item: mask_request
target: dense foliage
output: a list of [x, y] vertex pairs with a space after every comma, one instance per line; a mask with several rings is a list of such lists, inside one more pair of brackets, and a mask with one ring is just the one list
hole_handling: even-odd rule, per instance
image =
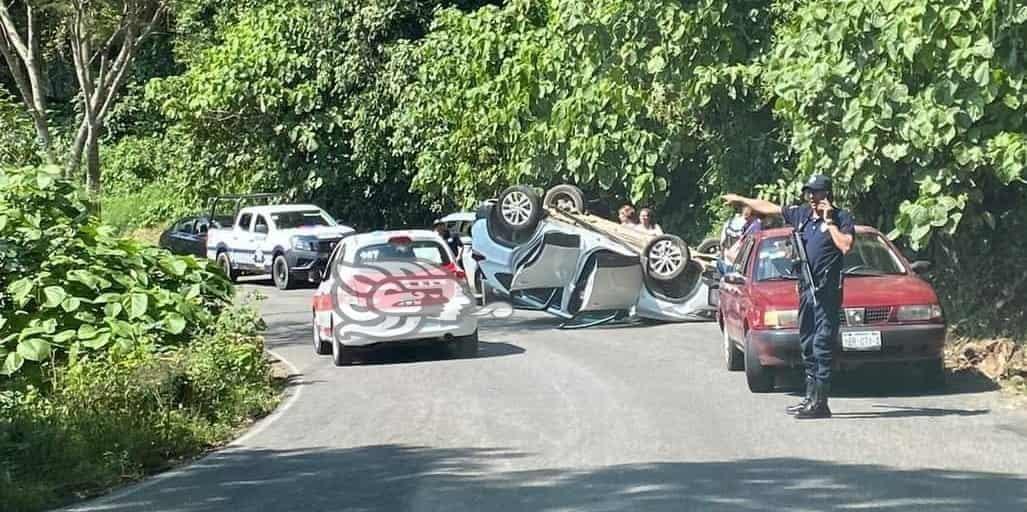
[[29, 167], [0, 169], [0, 362], [0, 373], [9, 375], [20, 370], [26, 362], [37, 363], [48, 361], [54, 354], [75, 359], [89, 352], [106, 350], [114, 344], [124, 350], [141, 343], [153, 342], [165, 345], [183, 342], [214, 321], [220, 310], [232, 300], [232, 289], [226, 278], [211, 266], [190, 257], [176, 257], [160, 249], [144, 246], [137, 241], [115, 238], [110, 229], [99, 225], [87, 210], [79, 189], [59, 176], [59, 169]]

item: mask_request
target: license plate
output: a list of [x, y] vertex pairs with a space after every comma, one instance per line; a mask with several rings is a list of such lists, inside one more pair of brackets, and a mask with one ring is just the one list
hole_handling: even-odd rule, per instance
[[842, 332], [842, 346], [843, 350], [852, 351], [881, 351], [881, 333], [878, 331], [859, 331], [855, 332]]

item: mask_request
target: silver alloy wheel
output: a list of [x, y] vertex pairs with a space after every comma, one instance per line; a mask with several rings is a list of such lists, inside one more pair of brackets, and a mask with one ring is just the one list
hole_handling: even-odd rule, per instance
[[529, 198], [525, 193], [518, 191], [513, 191], [504, 198], [500, 209], [504, 219], [512, 226], [519, 227], [525, 225], [531, 217], [533, 212], [532, 204]]
[[650, 251], [648, 257], [648, 266], [651, 274], [656, 277], [668, 279], [672, 277], [684, 263], [684, 255], [680, 248], [670, 240], [661, 240], [654, 245]]

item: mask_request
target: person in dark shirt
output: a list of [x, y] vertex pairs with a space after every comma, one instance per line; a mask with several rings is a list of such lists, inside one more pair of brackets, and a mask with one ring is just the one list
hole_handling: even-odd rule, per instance
[[805, 204], [780, 206], [764, 200], [749, 198], [729, 193], [722, 198], [729, 204], [747, 206], [761, 215], [779, 215], [799, 233], [811, 267], [813, 282], [809, 284], [804, 277], [799, 280], [798, 289], [800, 299], [799, 316], [799, 328], [803, 359], [806, 371], [806, 396], [800, 403], [786, 409], [800, 419], [831, 417], [828, 401], [832, 373], [833, 353], [840, 327], [842, 292], [842, 268], [844, 255], [851, 250], [854, 238], [854, 221], [851, 213], [834, 207], [831, 178], [823, 175], [814, 175], [804, 185], [802, 191]]
[[455, 264], [461, 268], [463, 268], [462, 259], [462, 254], [464, 246], [462, 241], [458, 233], [453, 233], [447, 228], [446, 224], [440, 221], [436, 221], [434, 225], [434, 229], [449, 247], [455, 259]]

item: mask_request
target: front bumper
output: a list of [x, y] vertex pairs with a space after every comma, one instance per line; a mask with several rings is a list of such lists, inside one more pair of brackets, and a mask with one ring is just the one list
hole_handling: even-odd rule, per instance
[[[941, 324], [925, 324], [891, 325], [884, 324], [853, 327], [843, 326], [840, 332], [881, 331], [881, 349], [873, 351], [854, 351], [842, 350], [840, 336], [835, 342], [834, 362], [837, 367], [849, 367], [875, 363], [900, 363], [936, 360], [942, 357], [946, 338], [946, 326]], [[775, 330], [753, 330], [749, 332], [749, 342], [754, 343], [759, 355], [760, 362], [763, 366], [792, 367], [802, 366], [802, 360], [798, 329], [777, 329]]]
[[292, 249], [285, 252], [285, 257], [291, 273], [308, 273], [308, 278], [312, 280], [320, 274], [327, 264], [331, 253], [325, 252], [309, 251]]

